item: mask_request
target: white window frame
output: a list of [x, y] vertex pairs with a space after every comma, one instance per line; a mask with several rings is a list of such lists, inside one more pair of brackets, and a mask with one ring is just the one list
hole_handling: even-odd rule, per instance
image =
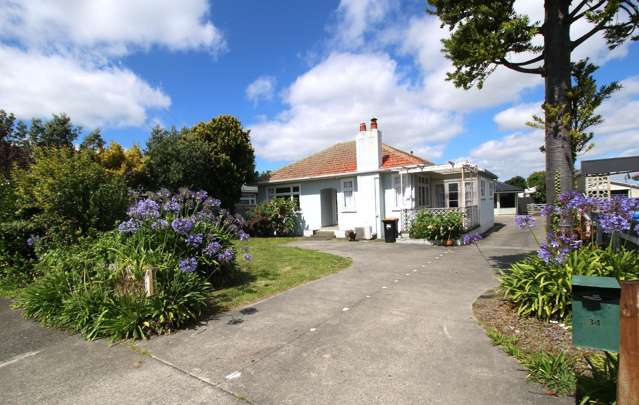
[[[341, 207], [343, 212], [346, 211], [346, 212], [351, 211], [355, 211], [356, 207], [355, 198], [355, 178], [345, 178], [341, 180], [341, 184], [342, 196]], [[347, 188], [345, 184], [349, 182], [351, 183], [350, 190], [351, 196], [350, 200], [350, 204], [347, 202], [346, 195]]]
[[[293, 201], [297, 200], [294, 198], [297, 197], [298, 206], [296, 210], [301, 211], [301, 203], [300, 199], [301, 193], [301, 184], [284, 184], [282, 185], [274, 185], [267, 189], [267, 197], [269, 201], [275, 198], [284, 198], [288, 197]], [[283, 189], [288, 188], [289, 190], [285, 192], [283, 191], [276, 191], [279, 189]], [[294, 189], [297, 188], [297, 191]]]
[[465, 206], [470, 206], [475, 205], [475, 193], [474, 189], [475, 181], [466, 181], [464, 187], [464, 192]]
[[495, 189], [495, 182], [493, 181], [489, 181], [489, 197], [490, 199], [494, 199]]
[[421, 176], [417, 176], [416, 185], [416, 204], [417, 208], [430, 207], [431, 204], [430, 199], [430, 183], [428, 177]]
[[485, 180], [481, 179], [480, 182], [480, 191], [481, 199], [485, 199], [486, 197], [486, 184]]
[[[457, 208], [461, 206], [460, 204], [461, 200], [461, 187], [459, 182], [455, 181], [454, 182], [450, 182], [446, 183], [445, 194], [446, 200], [446, 204], [447, 208]], [[457, 201], [457, 207], [451, 207], [450, 204], [450, 186], [454, 184], [454, 185], [458, 186], [456, 191], [457, 195], [457, 199], [453, 201]]]

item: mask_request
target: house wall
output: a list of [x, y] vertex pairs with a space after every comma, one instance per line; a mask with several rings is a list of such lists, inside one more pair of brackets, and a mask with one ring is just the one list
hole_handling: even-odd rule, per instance
[[[322, 216], [326, 220], [333, 208], [334, 199], [328, 197], [329, 193], [321, 193], [325, 189], [335, 189], [337, 197], [337, 224], [340, 231], [350, 230], [367, 225], [372, 227], [372, 231], [376, 233], [376, 218], [383, 209], [378, 200], [376, 206], [374, 197], [376, 181], [379, 194], [379, 174], [336, 178], [312, 180], [299, 183], [284, 183], [276, 185], [259, 185], [258, 201], [266, 201], [268, 197], [267, 188], [294, 185], [300, 185], [300, 211], [302, 222], [302, 229], [305, 235], [312, 235], [312, 231], [322, 229]], [[352, 208], [345, 207], [342, 186], [342, 181], [348, 179], [353, 180], [354, 188], [353, 192], [354, 204]]]
[[[484, 233], [493, 227], [495, 222], [494, 202], [495, 194], [490, 190], [494, 190], [495, 185], [495, 181], [485, 176], [480, 175], [478, 180], [479, 182], [478, 194], [479, 218], [479, 225], [478, 233]], [[481, 194], [481, 182], [485, 181], [485, 191], [483, 198]]]

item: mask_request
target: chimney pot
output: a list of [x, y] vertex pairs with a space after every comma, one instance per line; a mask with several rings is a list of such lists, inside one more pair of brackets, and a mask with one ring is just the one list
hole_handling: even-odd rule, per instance
[[378, 128], [377, 123], [377, 119], [375, 118], [371, 118], [371, 129], [376, 129]]
[[362, 132], [366, 131], [366, 125], [363, 121], [362, 123], [360, 123], [359, 131]]

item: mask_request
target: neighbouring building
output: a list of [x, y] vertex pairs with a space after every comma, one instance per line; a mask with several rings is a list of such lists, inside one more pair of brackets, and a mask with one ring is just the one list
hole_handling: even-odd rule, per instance
[[256, 186], [242, 185], [241, 190], [241, 196], [239, 202], [235, 206], [235, 211], [241, 214], [244, 214], [252, 209], [256, 207], [257, 201], [258, 187]]
[[521, 193], [524, 193], [524, 190], [518, 187], [501, 182], [496, 182], [495, 185], [494, 208], [494, 215], [516, 215], [518, 208], [518, 202]]
[[303, 235], [309, 236], [320, 230], [334, 232], [337, 237], [344, 237], [346, 230], [357, 230], [359, 238], [383, 235], [382, 220], [386, 218], [398, 218], [400, 231], [406, 231], [416, 212], [422, 208], [441, 213], [450, 210], [461, 211], [465, 217], [465, 228], [484, 232], [494, 225], [493, 199], [496, 176], [488, 171], [467, 163], [435, 164], [427, 160], [385, 144], [376, 119], [372, 119], [369, 128], [363, 122], [353, 141], [339, 143], [271, 173], [269, 178], [258, 182], [258, 201], [276, 198], [289, 198], [295, 201], [300, 211]]

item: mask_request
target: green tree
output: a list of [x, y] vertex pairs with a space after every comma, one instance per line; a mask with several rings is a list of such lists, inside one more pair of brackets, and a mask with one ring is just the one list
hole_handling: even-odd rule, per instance
[[42, 147], [66, 147], [73, 148], [73, 142], [78, 138], [82, 131], [81, 127], [73, 125], [69, 116], [63, 113], [58, 115], [54, 114], [51, 120], [44, 122], [40, 119], [32, 119], [29, 131], [30, 142], [35, 146]]
[[[586, 59], [572, 65], [572, 87], [568, 94], [570, 108], [563, 119], [570, 122], [571, 155], [573, 164], [578, 155], [593, 149], [594, 145], [591, 141], [594, 136], [594, 132], [586, 130], [604, 122], [603, 117], [599, 114], [595, 114], [595, 110], [616, 91], [622, 88], [617, 81], [598, 87], [592, 74], [599, 68]], [[535, 128], [544, 129], [545, 116], [539, 116], [535, 115], [529, 125]], [[545, 146], [541, 146], [540, 150], [545, 153]]]
[[520, 176], [515, 176], [505, 181], [504, 183], [523, 189], [527, 189], [527, 184], [526, 179]]
[[80, 145], [80, 149], [87, 149], [91, 150], [95, 152], [99, 152], [103, 151], [105, 144], [106, 144], [99, 128], [97, 128], [92, 131], [85, 137]]
[[536, 204], [537, 203], [546, 203], [546, 196], [545, 171], [537, 171], [529, 174], [527, 181], [528, 187], [532, 188], [536, 188], [536, 192], [532, 196]]
[[[571, 108], [569, 96], [571, 87], [571, 53], [598, 32], [603, 32], [610, 48], [615, 48], [628, 39], [637, 40], [638, 36], [634, 34], [639, 24], [639, 8], [634, 0], [579, 0], [571, 7], [572, 0], [546, 0], [538, 6], [544, 8], [544, 21], [531, 21], [527, 15], [518, 14], [514, 8], [514, 0], [501, 1], [485, 0], [428, 0], [431, 6], [430, 12], [437, 15], [445, 26], [451, 30], [450, 37], [443, 40], [444, 52], [453, 61], [454, 71], [448, 74], [448, 79], [453, 81], [455, 85], [467, 89], [475, 85], [480, 89], [486, 78], [498, 67], [505, 67], [522, 73], [540, 75], [545, 79], [545, 93], [544, 108], [545, 114], [546, 186], [549, 201], [555, 201], [554, 181], [557, 176], [561, 192], [573, 189], [572, 169], [573, 165], [570, 120], [565, 119]], [[584, 34], [576, 38], [571, 38], [571, 25], [586, 19], [593, 27]], [[543, 41], [543, 46], [536, 39], [541, 36]]]
[[232, 208], [241, 196], [241, 186], [254, 180], [255, 173], [254, 154], [248, 130], [243, 129], [239, 120], [231, 116], [219, 116], [209, 121], [196, 124], [193, 128], [178, 131], [174, 128], [167, 130], [158, 127], [154, 128], [147, 144], [146, 176], [150, 186], [155, 188], [164, 187], [175, 190], [181, 187], [187, 187], [206, 190], [210, 194], [221, 199], [225, 207]]
[[26, 141], [26, 125], [21, 121], [16, 121], [15, 115], [0, 109], [0, 177], [8, 177], [13, 166], [16, 165], [24, 167], [28, 162], [29, 158], [29, 150]]

